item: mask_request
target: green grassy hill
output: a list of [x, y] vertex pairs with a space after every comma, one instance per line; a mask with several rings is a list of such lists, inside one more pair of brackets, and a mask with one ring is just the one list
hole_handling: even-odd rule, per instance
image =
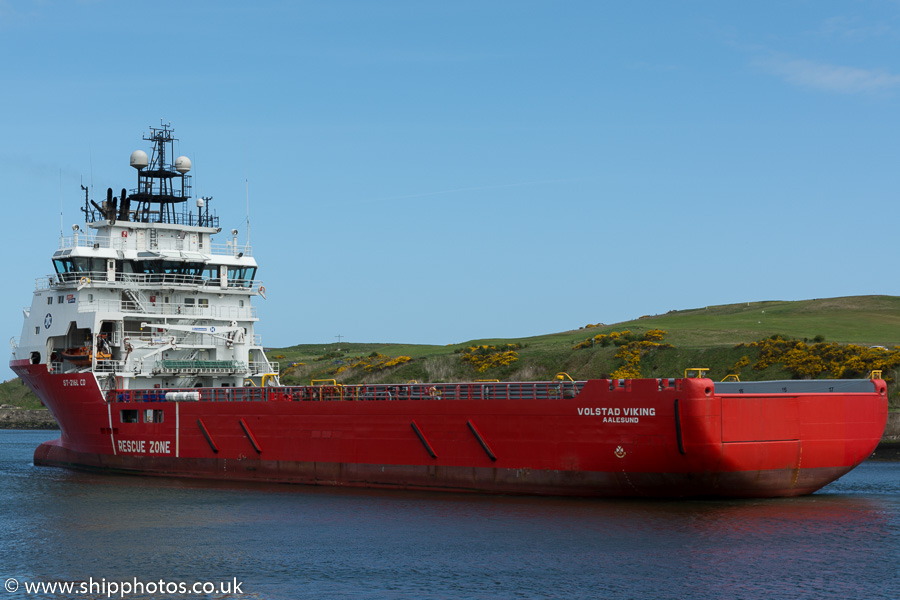
[[[446, 346], [387, 344], [308, 344], [268, 350], [269, 359], [280, 362], [283, 384], [308, 384], [313, 379], [334, 379], [344, 383], [403, 382], [411, 380], [437, 382], [495, 379], [520, 381], [552, 379], [559, 372], [566, 372], [577, 379], [610, 377], [623, 362], [615, 357], [620, 348], [613, 343], [574, 350], [575, 345], [597, 335], [629, 330], [635, 338], [657, 328], [667, 332], [663, 342], [672, 346], [649, 350], [639, 363], [640, 375], [646, 377], [681, 377], [687, 367], [709, 367], [709, 376], [718, 380], [734, 370], [735, 364], [746, 355], [755, 363], [759, 349], [736, 346], [776, 335], [797, 340], [821, 341], [893, 348], [900, 345], [900, 296], [866, 296], [795, 301], [770, 301], [706, 307], [651, 316], [612, 325], [587, 326], [560, 333], [517, 339], [487, 339]], [[498, 353], [510, 349], [518, 353], [516, 361], [479, 372], [474, 365], [463, 360], [465, 349], [472, 346], [496, 346]], [[35, 403], [33, 396], [22, 394], [23, 387], [16, 380], [0, 384], [0, 400], [12, 404]], [[778, 363], [759, 371], [745, 366], [740, 375], [743, 380], [790, 378], [792, 374]], [[891, 383], [891, 397], [897, 399], [896, 383]], [[897, 378], [893, 370], [884, 374], [891, 379]]]
[[41, 408], [40, 402], [36, 396], [17, 378], [0, 384], [0, 405], [8, 405], [31, 409], [37, 409]]
[[[551, 379], [557, 372], [566, 372], [576, 379], [609, 377], [622, 363], [615, 356], [619, 348], [613, 345], [574, 350], [573, 346], [596, 335], [628, 330], [639, 336], [650, 330], [661, 329], [667, 332], [664, 341], [673, 347], [656, 349], [641, 360], [640, 372], [643, 377], [680, 377], [688, 367], [709, 367], [709, 377], [720, 379], [732, 372], [735, 364], [745, 355], [756, 362], [755, 348], [736, 347], [776, 335], [799, 340], [832, 342], [892, 348], [900, 345], [900, 297], [865, 296], [801, 301], [769, 301], [707, 307], [644, 317], [623, 323], [587, 327], [549, 335], [514, 339], [485, 339], [447, 346], [380, 344], [311, 344], [271, 350], [268, 357], [281, 363], [283, 384], [308, 384], [311, 379], [334, 379], [344, 383], [401, 382], [412, 380], [438, 382], [481, 379], [526, 380]], [[463, 350], [469, 346], [490, 345], [502, 350], [510, 344], [518, 345], [518, 361], [481, 372], [461, 360]], [[380, 370], [351, 366], [375, 352], [392, 357], [407, 356], [413, 359], [401, 365]], [[743, 380], [790, 378], [792, 374], [777, 364], [759, 371], [747, 367], [740, 372]]]
[[820, 335], [831, 341], [864, 345], [879, 345], [889, 347], [900, 345], [900, 297], [884, 296], [863, 296], [799, 301], [773, 301], [715, 306], [683, 311], [675, 311], [662, 315], [644, 318], [619, 325], [640, 326], [647, 324], [669, 331], [668, 341], [679, 347], [703, 348], [733, 345], [778, 334], [796, 339], [811, 338]]

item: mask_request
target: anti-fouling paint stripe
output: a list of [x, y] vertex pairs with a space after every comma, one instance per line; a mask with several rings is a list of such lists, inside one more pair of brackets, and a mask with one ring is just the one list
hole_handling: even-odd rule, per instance
[[242, 428], [257, 453], [261, 453], [262, 452], [258, 442], [246, 423], [242, 417], [239, 421]]
[[428, 453], [432, 458], [436, 458], [437, 456], [434, 450], [429, 442], [415, 421], [414, 419], [411, 423], [411, 426], [417, 436], [425, 448]]
[[471, 420], [467, 420], [468, 427], [473, 434], [476, 438], [484, 450], [492, 461], [496, 461], [498, 459], [494, 453], [483, 437], [480, 432], [472, 422]]
[[219, 452], [218, 448], [211, 437], [202, 419], [198, 417], [197, 423], [201, 430], [209, 445], [215, 454]]
[[675, 419], [676, 435], [679, 452], [684, 456], [686, 453], [683, 441], [682, 429], [680, 411], [679, 399], [674, 399], [674, 413]]

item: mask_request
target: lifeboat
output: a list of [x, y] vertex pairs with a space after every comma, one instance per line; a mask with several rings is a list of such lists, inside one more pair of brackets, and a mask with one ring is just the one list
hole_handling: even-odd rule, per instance
[[[90, 366], [92, 357], [91, 354], [91, 349], [88, 345], [76, 348], [70, 348], [60, 352], [61, 358], [66, 361], [76, 366]], [[96, 355], [97, 361], [107, 360], [111, 359], [111, 354], [103, 351], [98, 351]]]

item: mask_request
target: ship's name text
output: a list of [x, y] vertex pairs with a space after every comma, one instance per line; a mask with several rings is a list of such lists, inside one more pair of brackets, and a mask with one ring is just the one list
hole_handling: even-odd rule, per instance
[[[121, 439], [117, 441], [118, 451], [122, 453], [151, 454], [170, 454], [170, 441], [142, 440], [123, 440]], [[149, 453], [147, 450], [149, 447]]]
[[596, 416], [603, 417], [603, 423], [639, 423], [639, 417], [646, 416], [656, 416], [655, 408], [639, 407], [628, 407], [624, 408], [612, 407], [581, 407], [577, 409], [579, 415], [586, 416]]

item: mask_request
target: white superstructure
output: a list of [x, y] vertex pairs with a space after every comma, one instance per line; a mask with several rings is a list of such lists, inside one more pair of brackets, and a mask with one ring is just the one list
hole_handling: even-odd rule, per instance
[[216, 215], [210, 213], [208, 197], [190, 202], [190, 159], [178, 156], [172, 165], [166, 161], [173, 143], [172, 130], [165, 124], [143, 139], [154, 142], [152, 157], [135, 150], [129, 161], [138, 171], [138, 187], [115, 198], [111, 189], [102, 205], [89, 199], [85, 188], [85, 227], [74, 225], [71, 236], [63, 238], [52, 258], [55, 273], [38, 279], [31, 307], [24, 309], [25, 322], [21, 338], [12, 342], [14, 359], [29, 359], [33, 364], [45, 363], [53, 373], [94, 373], [102, 389], [154, 389], [277, 384], [277, 365], [269, 363], [253, 327], [258, 317], [250, 299], [266, 292], [256, 279], [257, 264], [248, 245], [238, 245], [236, 230], [225, 243], [215, 244], [212, 236], [221, 232]]

